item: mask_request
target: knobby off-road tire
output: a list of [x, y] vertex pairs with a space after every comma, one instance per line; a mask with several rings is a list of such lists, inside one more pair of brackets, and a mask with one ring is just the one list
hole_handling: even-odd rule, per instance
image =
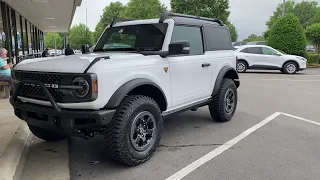
[[63, 140], [67, 138], [68, 136], [52, 131], [47, 130], [45, 129], [30, 125], [28, 125], [31, 132], [37, 137], [43, 140], [50, 142], [55, 142]]
[[115, 114], [111, 122], [106, 129], [105, 139], [109, 156], [116, 161], [131, 166], [135, 166], [141, 164], [150, 159], [150, 158], [155, 152], [159, 144], [161, 137], [163, 126], [163, 121], [160, 108], [156, 102], [152, 98], [140, 95], [136, 95], [132, 96], [129, 96], [125, 98], [117, 109]]
[[235, 83], [232, 79], [224, 78], [217, 94], [213, 97], [213, 101], [209, 104], [209, 109], [211, 116], [215, 121], [222, 122], [226, 122], [232, 119], [233, 116], [237, 107], [237, 89]]

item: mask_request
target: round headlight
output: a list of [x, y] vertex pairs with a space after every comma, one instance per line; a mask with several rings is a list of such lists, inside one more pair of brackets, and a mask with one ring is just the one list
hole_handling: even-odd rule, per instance
[[83, 88], [76, 89], [72, 91], [74, 96], [76, 96], [78, 98], [83, 98], [88, 95], [89, 91], [89, 85], [88, 81], [81, 77], [78, 77], [74, 79], [73, 82], [74, 85], [80, 86]]

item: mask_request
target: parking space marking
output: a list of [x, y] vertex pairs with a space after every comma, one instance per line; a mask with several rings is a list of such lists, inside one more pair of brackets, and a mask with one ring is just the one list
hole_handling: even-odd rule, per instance
[[319, 125], [320, 127], [320, 123], [310, 120], [300, 117], [285, 113], [280, 113], [283, 115], [297, 119], [303, 121], [317, 125]]
[[179, 171], [168, 178], [165, 180], [179, 180], [186, 176], [190, 173], [198, 168], [202, 165], [209, 161], [217, 156], [230, 148], [249, 135], [277, 117], [283, 113], [277, 112], [274, 113], [262, 121], [248, 129], [236, 137], [227, 142], [215, 149], [210, 152], [197, 160], [193, 162]]
[[301, 79], [263, 79], [261, 80], [268, 81], [292, 81], [295, 82], [293, 81], [307, 82], [320, 82], [320, 79], [313, 80]]

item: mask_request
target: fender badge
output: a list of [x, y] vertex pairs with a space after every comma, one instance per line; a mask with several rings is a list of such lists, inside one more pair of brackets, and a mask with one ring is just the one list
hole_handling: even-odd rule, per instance
[[168, 69], [168, 67], [165, 67], [163, 68], [166, 73], [167, 73]]

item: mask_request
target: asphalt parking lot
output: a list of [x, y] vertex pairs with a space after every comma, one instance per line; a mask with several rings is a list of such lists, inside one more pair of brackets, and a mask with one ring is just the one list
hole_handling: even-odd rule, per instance
[[[211, 120], [207, 107], [202, 108], [195, 112], [188, 112], [165, 119], [164, 124], [164, 130], [160, 147], [152, 158], [147, 162], [139, 166], [130, 168], [110, 161], [105, 155], [103, 137], [98, 137], [89, 141], [76, 138], [70, 138], [68, 144], [64, 142], [53, 144], [39, 141], [31, 151], [27, 160], [26, 168], [23, 175], [24, 179], [37, 179], [34, 174], [42, 174], [36, 172], [46, 172], [45, 177], [58, 176], [62, 179], [61, 172], [61, 167], [65, 167], [63, 171], [68, 171], [72, 180], [106, 179], [110, 180], [117, 179], [125, 180], [146, 179], [158, 180], [197, 179], [205, 180], [222, 179], [272, 179], [276, 180], [283, 179], [319, 179], [320, 170], [320, 144], [315, 142], [320, 141], [320, 94], [320, 69], [308, 69], [295, 75], [284, 75], [277, 71], [256, 71], [240, 74], [241, 84], [239, 91], [239, 102], [237, 111], [232, 121], [225, 123], [217, 123]], [[38, 158], [40, 150], [43, 154], [43, 158]], [[51, 169], [45, 170], [49, 163]], [[69, 162], [69, 168], [65, 166]], [[48, 161], [44, 162], [45, 157]]]

